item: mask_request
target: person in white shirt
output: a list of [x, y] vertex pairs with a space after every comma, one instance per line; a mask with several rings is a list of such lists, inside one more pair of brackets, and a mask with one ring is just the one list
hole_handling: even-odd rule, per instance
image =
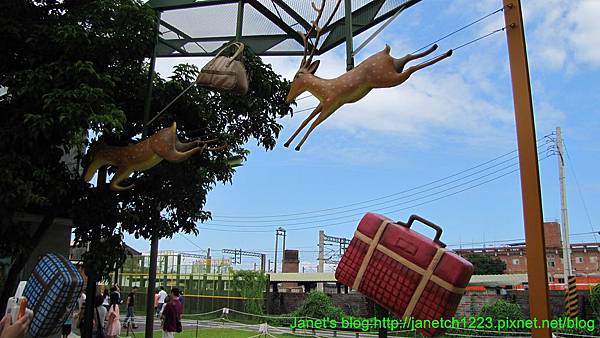
[[157, 315], [157, 319], [160, 315], [161, 311], [163, 308], [165, 301], [165, 299], [167, 296], [168, 295], [163, 286], [161, 286], [158, 295], [158, 305], [157, 310], [158, 314]]

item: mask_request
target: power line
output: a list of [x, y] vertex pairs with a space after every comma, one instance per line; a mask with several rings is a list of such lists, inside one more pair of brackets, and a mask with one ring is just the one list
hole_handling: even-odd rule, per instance
[[596, 236], [596, 232], [592, 224], [592, 223], [588, 208], [584, 198], [580, 187], [579, 182], [575, 173], [573, 160], [572, 160], [568, 151], [565, 143], [563, 139], [563, 146], [567, 155], [567, 159], [568, 158], [571, 165], [569, 167], [573, 176], [575, 180], [578, 191], [578, 193], [584, 207], [585, 212], [587, 217], [588, 223], [594, 234], [594, 240], [597, 241]]
[[[409, 209], [427, 204], [449, 197], [456, 195], [465, 191], [473, 189], [480, 186], [491, 182], [499, 179], [513, 173], [517, 172], [520, 169], [518, 168], [508, 172], [482, 182], [457, 191], [429, 200], [423, 202], [387, 212], [389, 214], [393, 214]], [[272, 232], [272, 230], [243, 230], [221, 229], [209, 228], [203, 227], [199, 229], [200, 231], [204, 230], [213, 231], [229, 232], [234, 231], [237, 233], [259, 233]], [[322, 228], [329, 227], [342, 224], [347, 224], [351, 221], [343, 221], [345, 222], [340, 222], [328, 224], [312, 226], [296, 228], [286, 228], [287, 231], [299, 231], [318, 228]], [[542, 161], [554, 155], [547, 155], [538, 161]], [[360, 219], [354, 219], [353, 222], [355, 223]]]
[[[313, 214], [318, 214], [329, 211], [344, 209], [350, 207], [382, 200], [386, 199], [420, 189], [446, 180], [452, 178], [481, 167], [503, 158], [517, 152], [517, 149], [498, 156], [494, 158], [474, 166], [441, 178], [412, 188], [380, 197], [367, 200], [334, 207], [301, 212], [283, 214], [267, 215], [244, 216], [222, 215], [218, 214], [213, 217], [213, 219], [231, 218], [232, 219], [254, 219], [269, 218], [286, 217]], [[545, 140], [547, 142], [539, 144], [537, 149], [552, 142], [545, 136], [538, 139], [537, 141]], [[231, 221], [229, 220], [221, 220], [224, 221]], [[512, 157], [517, 158], [518, 156]]]
[[[383, 205], [409, 197], [414, 196], [446, 186], [464, 179], [497, 167], [501, 164], [515, 160], [518, 156], [510, 158], [490, 167], [476, 171], [468, 175], [449, 181], [445, 183], [428, 188], [424, 190], [385, 201], [362, 206], [357, 208], [353, 208], [348, 210], [335, 212], [312, 216], [308, 216], [284, 219], [264, 220], [221, 220], [213, 218], [213, 220], [219, 221], [223, 221], [231, 223], [262, 223], [285, 222], [298, 220], [318, 218], [332, 215], [341, 214], [353, 211], [362, 210], [365, 208], [370, 208], [376, 206]], [[512, 167], [519, 164], [517, 162], [504, 167], [500, 170]], [[499, 171], [495, 171], [491, 173], [483, 176], [477, 179], [488, 176]], [[413, 189], [406, 190], [403, 192], [415, 191], [414, 187]], [[465, 182], [470, 183], [471, 181]]]
[[[404, 202], [396, 203], [386, 206], [374, 209], [369, 209], [372, 211], [382, 211], [402, 205], [420, 200], [440, 194], [477, 181], [514, 167], [519, 163], [514, 163], [496, 170], [490, 173], [485, 174], [478, 177], [459, 184], [454, 185], [449, 187], [420, 197], [414, 198]], [[257, 222], [273, 222], [269, 225], [255, 225], [251, 226], [245, 225], [236, 225], [219, 223], [207, 222], [206, 225], [216, 225], [234, 227], [252, 227], [256, 228], [267, 227], [271, 227], [275, 226], [275, 223], [285, 223], [286, 226], [297, 225], [312, 224], [316, 222], [325, 222], [342, 219], [350, 217], [362, 215], [365, 212], [360, 212], [349, 215], [323, 219], [290, 223], [282, 220], [268, 221], [254, 221]], [[398, 200], [421, 194], [424, 192], [439, 188], [453, 182], [461, 180], [460, 179], [419, 192], [395, 199]], [[351, 211], [362, 210], [372, 207], [374, 205], [369, 205], [342, 212], [340, 213], [346, 213]], [[244, 221], [236, 221], [240, 223]], [[378, 204], [385, 204], [386, 202]]]

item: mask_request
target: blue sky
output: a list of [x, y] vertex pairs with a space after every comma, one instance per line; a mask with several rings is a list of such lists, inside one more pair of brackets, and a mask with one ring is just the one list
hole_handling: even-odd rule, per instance
[[[315, 270], [319, 228], [329, 235], [351, 238], [362, 213], [375, 209], [393, 219], [404, 220], [414, 213], [436, 222], [444, 228], [442, 240], [452, 247], [491, 245], [493, 240], [524, 239], [519, 175], [509, 172], [518, 168], [514, 152], [459, 176], [408, 192], [403, 192], [479, 165], [517, 149], [506, 39], [502, 32], [459, 50], [451, 57], [415, 74], [405, 83], [395, 88], [374, 90], [361, 101], [341, 108], [315, 130], [299, 153], [282, 145], [309, 112], [295, 114], [280, 121], [285, 126], [275, 150], [266, 152], [250, 144], [251, 155], [243, 167], [239, 168], [231, 185], [219, 185], [209, 194], [206, 209], [213, 212], [214, 221], [199, 226], [200, 236], [178, 236], [160, 241], [160, 249], [193, 252], [211, 247], [214, 257], [221, 257], [221, 248], [239, 248], [264, 252], [273, 258], [275, 229], [280, 226], [288, 229], [287, 248], [300, 250], [301, 264], [308, 270]], [[572, 234], [600, 231], [597, 206], [600, 201], [600, 182], [597, 177], [600, 154], [600, 117], [598, 82], [600, 75], [600, 1], [592, 0], [524, 0], [525, 23], [537, 132], [540, 138], [553, 132], [556, 126], [562, 127], [568, 152], [567, 171], [569, 217]], [[502, 6], [501, 1], [425, 0], [403, 13], [356, 57], [357, 64], [389, 43], [393, 56], [400, 57]], [[540, 161], [544, 218], [550, 221], [560, 219], [559, 185], [556, 155]], [[441, 52], [505, 26], [502, 14], [498, 13], [476, 25], [439, 43]], [[317, 75], [326, 78], [338, 77], [345, 69], [344, 45], [323, 56]], [[279, 74], [292, 78], [300, 62], [296, 57], [265, 58]], [[156, 68], [162, 76], [168, 75], [174, 64], [186, 62], [203, 66], [209, 59], [158, 59]], [[141, 251], [149, 251], [149, 242], [127, 238], [128, 243]], [[572, 242], [594, 241], [592, 234], [573, 235]], [[314, 98], [299, 101], [298, 110], [315, 106]], [[367, 36], [368, 32], [355, 39], [355, 47]], [[416, 230], [432, 235], [430, 230], [417, 226]], [[546, 145], [542, 145], [540, 158], [546, 157]], [[253, 260], [245, 259], [247, 268]]]

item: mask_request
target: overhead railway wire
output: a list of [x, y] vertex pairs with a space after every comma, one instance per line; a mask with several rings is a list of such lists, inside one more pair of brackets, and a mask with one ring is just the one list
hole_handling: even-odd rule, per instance
[[[517, 172], [519, 168], [515, 169], [484, 181], [453, 192], [418, 203], [394, 210], [386, 211], [387, 215], [392, 215], [396, 213], [434, 202], [442, 199], [447, 198], [497, 180], [501, 178]], [[203, 230], [214, 231], [244, 233], [261, 233], [272, 232], [275, 226], [282, 226], [280, 225], [272, 225], [273, 229], [267, 230], [245, 230], [231, 229], [238, 226], [227, 224], [222, 225], [213, 223], [212, 226], [220, 226], [223, 228], [211, 228], [202, 226], [198, 229], [201, 231]], [[342, 224], [355, 223], [359, 220], [359, 218], [347, 219], [349, 220], [334, 223], [324, 224], [302, 227], [290, 228], [288, 223], [285, 225], [287, 231], [296, 231], [320, 228], [324, 228]], [[554, 155], [547, 155], [539, 160], [540, 162]], [[377, 211], [390, 208], [391, 207], [368, 210], [369, 211]], [[307, 224], [313, 224], [318, 222], [305, 222], [294, 225]], [[350, 215], [343, 218], [349, 218], [353, 216], [362, 215], [362, 213], [358, 214]], [[411, 202], [411, 201], [395, 205], [397, 206]], [[412, 200], [414, 201], [425, 198], [423, 197]], [[437, 195], [435, 194], [431, 194], [425, 197]], [[451, 189], [445, 189], [446, 192]], [[246, 226], [245, 228], [250, 228]]]
[[[222, 215], [217, 213], [213, 218], [213, 221], [238, 222], [230, 219], [242, 219], [242, 222], [257, 222], [258, 219], [263, 219], [278, 218], [269, 221], [274, 222], [283, 222], [291, 220], [310, 219], [320, 217], [333, 215], [348, 212], [344, 211], [328, 212], [331, 211], [345, 209], [356, 206], [384, 200], [397, 196], [416, 191], [461, 175], [466, 173], [493, 163], [505, 157], [515, 154], [518, 150], [514, 150], [498, 156], [482, 163], [430, 182], [398, 192], [375, 198], [334, 207], [301, 212], [267, 215]], [[538, 149], [553, 143], [545, 136], [538, 139], [537, 142], [546, 141], [538, 145]], [[514, 156], [509, 159], [492, 165], [488, 168], [477, 171], [482, 172], [488, 170], [514, 159], [518, 158], [518, 156]], [[284, 217], [299, 216], [302, 215], [315, 215], [313, 216], [301, 217], [290, 219], [283, 219]], [[470, 174], [464, 177], [466, 178], [474, 175]], [[442, 186], [447, 185], [442, 183]]]

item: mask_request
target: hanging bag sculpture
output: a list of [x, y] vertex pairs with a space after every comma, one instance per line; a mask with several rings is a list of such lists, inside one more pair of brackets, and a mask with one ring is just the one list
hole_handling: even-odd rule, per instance
[[[235, 42], [221, 49], [214, 59], [207, 63], [202, 69], [196, 81], [197, 84], [208, 87], [222, 90], [231, 91], [235, 93], [243, 95], [247, 93], [248, 89], [248, 81], [246, 71], [241, 60], [244, 48], [244, 44], [239, 42]], [[233, 56], [229, 57], [220, 55], [230, 47], [238, 47]]]

